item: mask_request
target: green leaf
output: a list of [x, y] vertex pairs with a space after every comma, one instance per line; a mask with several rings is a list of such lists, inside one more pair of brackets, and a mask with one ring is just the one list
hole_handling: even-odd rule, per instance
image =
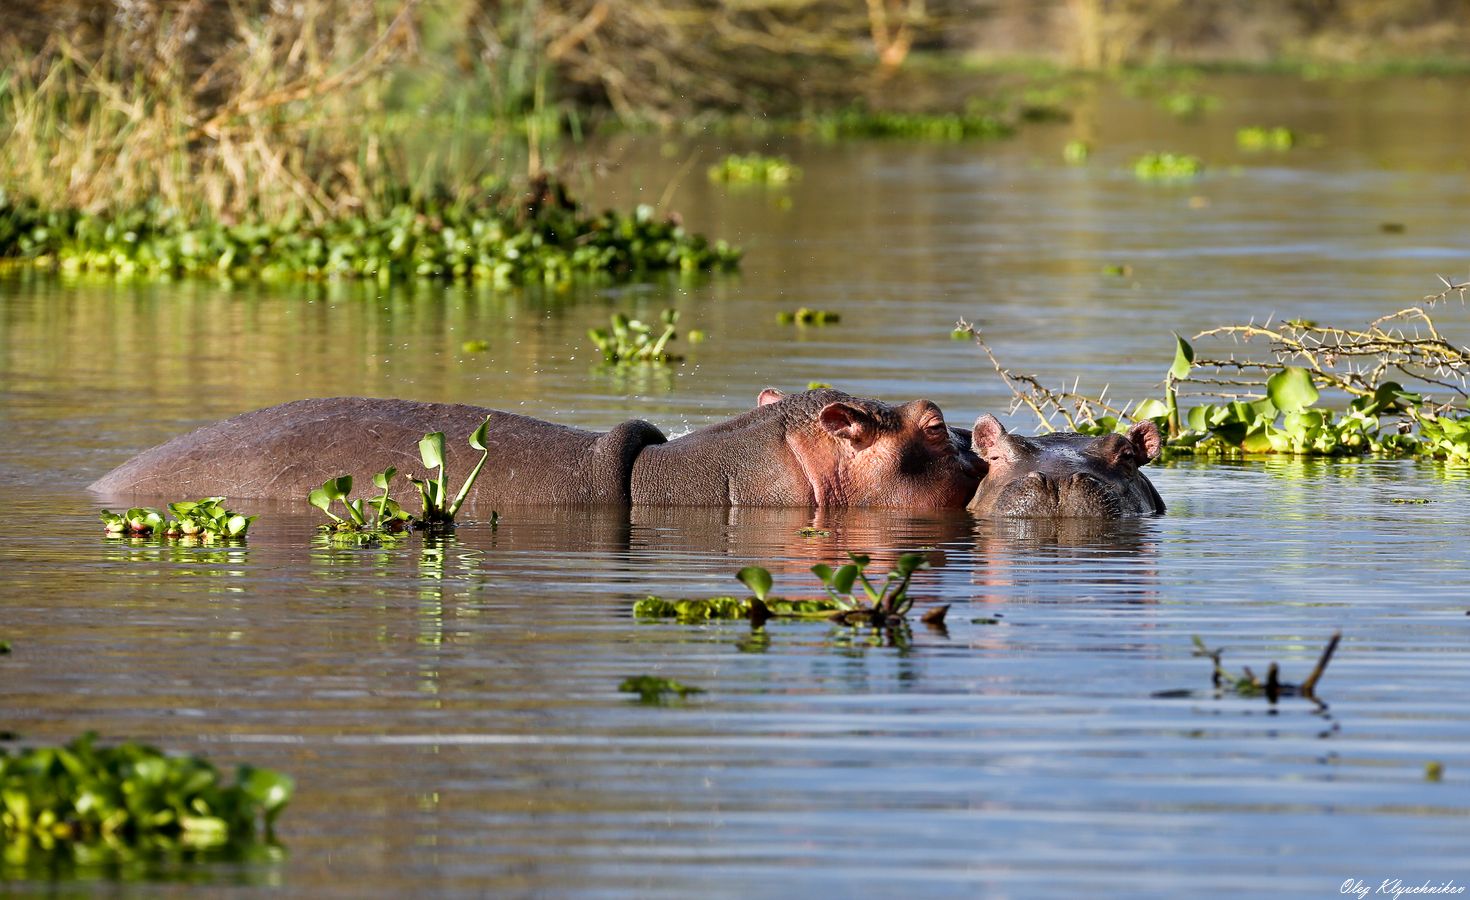
[[839, 594], [850, 594], [853, 586], [860, 571], [860, 566], [853, 564], [845, 564], [833, 573], [829, 584], [834, 591]]
[[1310, 373], [1303, 367], [1289, 366], [1267, 379], [1267, 394], [1276, 409], [1289, 413], [1308, 407], [1315, 403], [1320, 396], [1313, 384]]
[[1188, 377], [1195, 357], [1194, 352], [1190, 344], [1176, 333], [1176, 353], [1174, 361], [1169, 371], [1170, 377], [1177, 381]]
[[469, 442], [473, 449], [484, 451], [488, 449], [485, 443], [485, 438], [488, 427], [491, 421], [491, 417], [487, 415], [485, 419], [475, 431], [470, 435]]
[[916, 570], [929, 568], [930, 564], [926, 556], [919, 553], [907, 553], [899, 556], [897, 560], [893, 571], [894, 575], [901, 578], [909, 576]]
[[294, 781], [289, 777], [273, 770], [243, 766], [237, 771], [237, 783], [246, 795], [259, 805], [265, 814], [267, 823], [270, 824], [289, 802], [294, 792]]
[[810, 571], [814, 573], [824, 585], [830, 584], [833, 575], [833, 571], [831, 567], [825, 564], [818, 564], [811, 567]]
[[323, 483], [322, 489], [331, 500], [345, 500], [351, 491], [354, 478], [350, 475], [342, 475]]
[[736, 577], [751, 590], [758, 599], [764, 601], [773, 583], [772, 577], [767, 569], [757, 566], [748, 566], [738, 571]]
[[330, 512], [330, 505], [332, 500], [324, 488], [318, 488], [311, 491], [308, 498], [310, 504], [335, 519], [339, 518]]
[[425, 435], [419, 444], [420, 455], [424, 465], [431, 469], [444, 467], [444, 453], [445, 437], [442, 432], [435, 432]]
[[1132, 418], [1136, 421], [1142, 421], [1148, 419], [1158, 419], [1168, 415], [1168, 407], [1163, 403], [1155, 399], [1148, 399], [1138, 404], [1132, 412]]
[[1239, 443], [1244, 452], [1257, 453], [1271, 452], [1272, 446], [1267, 431], [1270, 426], [1266, 425], [1260, 425], [1250, 429]]
[[376, 488], [387, 491], [391, 480], [397, 472], [396, 467], [391, 466], [379, 473], [373, 475], [373, 482]]

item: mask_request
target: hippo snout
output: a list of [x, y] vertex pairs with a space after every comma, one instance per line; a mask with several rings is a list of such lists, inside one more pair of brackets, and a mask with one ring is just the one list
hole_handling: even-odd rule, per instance
[[1127, 433], [1092, 436], [1071, 432], [1059, 432], [1033, 437], [1011, 435], [993, 415], [979, 418], [972, 431], [972, 447], [987, 471], [968, 508], [976, 514], [1021, 518], [1111, 519], [1164, 513], [1164, 503], [1139, 467], [1155, 460], [1161, 451], [1162, 441], [1152, 421], [1132, 426]]

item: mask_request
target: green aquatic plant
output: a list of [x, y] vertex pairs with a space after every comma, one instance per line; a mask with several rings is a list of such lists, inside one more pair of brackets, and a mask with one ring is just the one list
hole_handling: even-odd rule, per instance
[[[350, 499], [354, 478], [350, 475], [341, 475], [328, 480], [320, 487], [309, 492], [308, 502], [331, 518], [333, 523], [320, 525], [318, 530], [338, 536], [342, 539], [359, 542], [377, 540], [405, 532], [412, 523], [411, 515], [389, 496], [389, 485], [397, 470], [391, 466], [373, 476], [373, 483], [382, 493], [375, 498]], [[332, 503], [341, 503], [347, 515], [346, 519], [332, 512]]]
[[638, 694], [639, 702], [647, 704], [664, 704], [671, 694], [681, 699], [693, 694], [703, 693], [704, 689], [691, 685], [687, 685], [673, 679], [649, 675], [641, 675], [626, 677], [619, 685], [619, 692]]
[[1175, 181], [1192, 179], [1201, 174], [1204, 168], [1202, 161], [1197, 156], [1164, 152], [1146, 154], [1136, 159], [1133, 165], [1133, 172], [1140, 181]]
[[89, 733], [63, 746], [12, 751], [0, 748], [0, 832], [8, 846], [18, 841], [35, 841], [45, 847], [61, 844], [134, 844], [162, 841], [188, 847], [214, 847], [255, 840], [261, 828], [269, 839], [275, 820], [290, 801], [295, 786], [289, 777], [268, 769], [239, 766], [233, 784], [227, 784], [213, 764], [195, 756], [169, 756], [152, 747], [133, 743], [104, 748], [95, 746], [95, 735]]
[[957, 141], [971, 139], [992, 139], [1008, 137], [1015, 133], [1015, 127], [997, 116], [983, 113], [937, 113], [872, 111], [860, 108], [851, 108], [839, 112], [816, 116], [807, 121], [807, 127], [820, 137], [827, 139], [862, 138], [900, 138], [929, 141]]
[[712, 181], [728, 183], [740, 183], [785, 184], [799, 179], [802, 173], [800, 168], [784, 157], [775, 157], [753, 153], [749, 154], [730, 154], [716, 164], [709, 167], [708, 176]]
[[167, 505], [174, 518], [167, 518], [157, 509], [150, 507], [132, 507], [121, 514], [104, 509], [99, 516], [109, 536], [155, 537], [194, 540], [209, 543], [233, 539], [245, 539], [250, 525], [258, 518], [237, 513], [225, 508], [225, 497], [212, 497], [191, 501], [178, 501]]
[[802, 307], [794, 311], [784, 311], [776, 313], [776, 321], [780, 324], [795, 324], [801, 326], [821, 326], [840, 323], [841, 315], [835, 311]]
[[484, 440], [492, 417], [488, 416], [470, 435], [468, 441], [473, 449], [481, 451], [481, 456], [452, 500], [448, 499], [445, 460], [445, 435], [441, 432], [426, 434], [419, 444], [420, 458], [427, 469], [437, 470], [437, 476], [432, 479], [410, 479], [419, 490], [422, 502], [422, 513], [414, 522], [415, 527], [452, 528], [456, 516], [488, 460], [490, 450]]
[[1238, 129], [1235, 136], [1237, 146], [1244, 150], [1252, 151], [1273, 150], [1282, 151], [1291, 149], [1297, 143], [1297, 135], [1290, 129], [1283, 126], [1268, 127], [1262, 126], [1251, 126]]
[[[848, 553], [849, 562], [836, 568], [821, 563], [810, 569], [822, 582], [826, 597], [798, 599], [777, 597], [770, 594], [774, 582], [769, 570], [759, 566], [747, 566], [735, 574], [754, 596], [746, 598], [728, 596], [700, 599], [669, 599], [650, 595], [634, 604], [633, 613], [637, 618], [674, 618], [685, 623], [716, 619], [748, 619], [757, 626], [774, 617], [807, 618], [826, 618], [846, 624], [892, 625], [903, 620], [913, 603], [907, 589], [914, 572], [929, 565], [923, 554], [901, 554], [881, 585], [875, 585], [865, 572], [872, 560], [868, 556]], [[926, 621], [942, 622], [943, 612], [937, 610], [935, 615], [926, 616]]]
[[[481, 451], [481, 456], [456, 494], [450, 499], [446, 468], [445, 435], [441, 432], [427, 433], [418, 444], [420, 457], [425, 467], [436, 474], [424, 479], [409, 477], [420, 493], [421, 514], [415, 518], [390, 497], [390, 484], [398, 470], [391, 466], [373, 476], [373, 484], [381, 493], [373, 497], [350, 498], [354, 478], [350, 475], [341, 475], [328, 480], [320, 487], [309, 492], [308, 501], [328, 516], [333, 522], [319, 526], [319, 530], [359, 543], [378, 541], [399, 535], [410, 528], [421, 530], [441, 530], [453, 528], [456, 517], [488, 460], [489, 449], [486, 443], [486, 433], [492, 417], [488, 416], [467, 439], [471, 447]], [[331, 511], [334, 503], [341, 503], [346, 513], [345, 518]], [[491, 512], [491, 526], [498, 526], [498, 513]]]
[[768, 617], [824, 618], [842, 610], [831, 598], [793, 599], [766, 596], [762, 598], [724, 596], [709, 598], [667, 598], [651, 595], [634, 603], [632, 612], [636, 618], [673, 618], [685, 623], [709, 620], [735, 620], [751, 618], [753, 610], [759, 614], [763, 607]]
[[1091, 154], [1091, 145], [1086, 141], [1078, 139], [1069, 140], [1064, 146], [1062, 153], [1064, 161], [1071, 165], [1080, 165], [1086, 162]]
[[105, 215], [0, 201], [0, 258], [16, 258], [38, 266], [127, 277], [205, 275], [236, 280], [302, 278], [365, 278], [388, 282], [419, 278], [485, 282], [504, 287], [532, 283], [560, 285], [582, 278], [633, 278], [666, 271], [689, 273], [735, 270], [741, 253], [725, 244], [687, 233], [676, 220], [656, 217], [650, 207], [640, 207], [632, 215], [609, 211], [593, 215], [551, 204], [526, 217], [502, 201], [452, 204], [402, 203], [373, 218], [350, 216], [315, 223], [297, 219], [230, 223], [185, 221], [172, 211], [156, 205]]
[[871, 561], [869, 556], [848, 552], [849, 563], [833, 568], [824, 564], [814, 565], [811, 570], [821, 581], [829, 597], [839, 605], [842, 611], [832, 617], [848, 624], [868, 621], [876, 625], [902, 620], [914, 602], [908, 594], [908, 586], [914, 573], [930, 566], [924, 554], [910, 553], [900, 555], [880, 586], [875, 586], [865, 572]]
[[1160, 98], [1159, 105], [1172, 115], [1182, 118], [1192, 118], [1220, 107], [1220, 99], [1216, 96], [1186, 89], [1171, 91]]
[[590, 329], [588, 335], [602, 356], [606, 365], [640, 364], [665, 365], [681, 361], [682, 357], [669, 351], [667, 345], [677, 337], [675, 326], [680, 314], [674, 309], [664, 309], [659, 316], [664, 329], [655, 336], [652, 326], [618, 312], [610, 317], [610, 329]]
[[[1130, 424], [1147, 419], [1156, 422], [1171, 454], [1220, 455], [1275, 453], [1309, 456], [1379, 455], [1441, 460], [1452, 466], [1470, 466], [1470, 391], [1462, 374], [1470, 370], [1470, 348], [1453, 345], [1440, 333], [1428, 310], [1433, 304], [1470, 290], [1470, 284], [1445, 281], [1445, 291], [1425, 298], [1425, 303], [1384, 316], [1360, 328], [1343, 328], [1296, 317], [1279, 323], [1227, 325], [1201, 332], [1194, 339], [1230, 340], [1229, 356], [1199, 357], [1191, 341], [1174, 335], [1175, 357], [1164, 377], [1164, 398], [1120, 405], [1075, 390], [1049, 388], [1034, 376], [1016, 373], [1003, 366], [972, 325], [959, 323], [988, 357], [1020, 407], [1031, 410], [1046, 429], [1059, 419], [1071, 430], [1093, 435], [1126, 430]], [[1267, 343], [1271, 354], [1263, 360], [1242, 356], [1234, 346], [1253, 341]], [[1349, 397], [1344, 409], [1318, 407], [1326, 391]], [[1188, 406], [1181, 392], [1187, 388], [1199, 402]], [[1449, 392], [1450, 400], [1435, 399], [1435, 392]]]

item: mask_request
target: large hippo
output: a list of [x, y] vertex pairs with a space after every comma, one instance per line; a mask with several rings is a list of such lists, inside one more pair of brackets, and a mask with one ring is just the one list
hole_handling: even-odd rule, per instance
[[140, 454], [90, 485], [91, 490], [111, 496], [268, 498], [301, 499], [328, 478], [351, 473], [361, 480], [390, 466], [417, 478], [427, 475], [416, 453], [419, 440], [427, 432], [445, 432], [450, 484], [458, 484], [481, 455], [468, 446], [467, 437], [489, 416], [487, 436], [490, 458], [469, 499], [482, 504], [656, 504], [667, 505], [964, 508], [980, 482], [978, 461], [950, 432], [938, 407], [923, 399], [896, 406], [824, 388], [788, 396], [766, 391], [755, 410], [670, 441], [650, 423], [630, 420], [605, 433], [562, 426], [519, 415], [472, 406], [363, 398], [309, 399], [266, 408], [203, 427]]
[[1024, 518], [1117, 518], [1164, 513], [1166, 505], [1140, 467], [1156, 459], [1162, 450], [1162, 440], [1156, 425], [1148, 420], [1132, 426], [1127, 433], [1089, 436], [1067, 431], [1030, 437], [1009, 434], [995, 416], [984, 415], [974, 424], [970, 445], [985, 467], [984, 479], [968, 507], [976, 515]]

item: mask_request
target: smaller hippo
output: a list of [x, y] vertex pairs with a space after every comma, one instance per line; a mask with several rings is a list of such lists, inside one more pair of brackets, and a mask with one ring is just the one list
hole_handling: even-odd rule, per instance
[[1162, 439], [1156, 425], [1148, 420], [1134, 425], [1124, 434], [1109, 434], [1095, 437], [1072, 432], [1060, 432], [1033, 437], [1011, 435], [994, 416], [985, 415], [976, 422], [970, 438], [974, 453], [987, 465], [986, 473], [968, 509], [976, 515], [1022, 518], [1120, 518], [1164, 513], [1166, 505], [1150, 481], [1138, 470], [1161, 454]]

